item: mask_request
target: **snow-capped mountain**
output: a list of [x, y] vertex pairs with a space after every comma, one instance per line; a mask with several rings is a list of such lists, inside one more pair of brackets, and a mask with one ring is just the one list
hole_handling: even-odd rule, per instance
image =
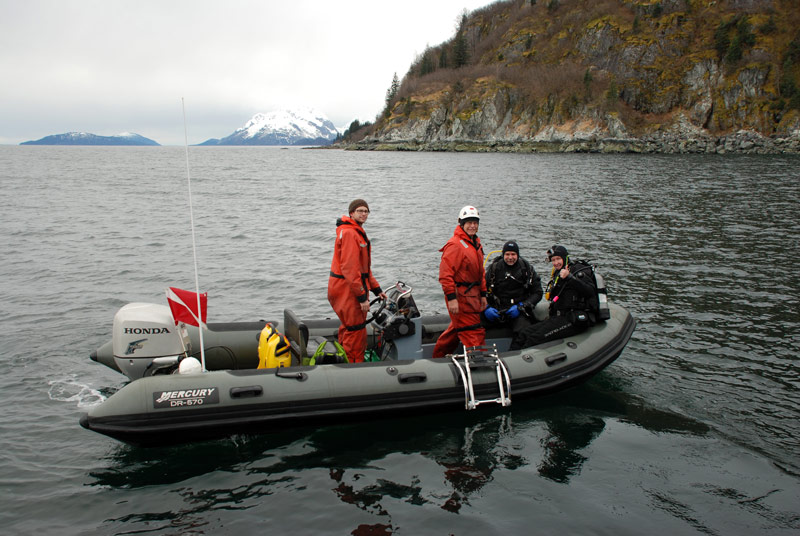
[[89, 133], [79, 132], [71, 132], [67, 133], [47, 136], [38, 140], [22, 142], [20, 145], [84, 145], [143, 146], [158, 146], [160, 144], [150, 139], [134, 133], [127, 132], [112, 136], [101, 136]]
[[335, 141], [338, 133], [333, 123], [323, 114], [314, 110], [281, 110], [268, 113], [259, 113], [255, 115], [242, 127], [236, 130], [233, 134], [221, 139], [210, 139], [200, 145], [313, 145], [328, 145]]

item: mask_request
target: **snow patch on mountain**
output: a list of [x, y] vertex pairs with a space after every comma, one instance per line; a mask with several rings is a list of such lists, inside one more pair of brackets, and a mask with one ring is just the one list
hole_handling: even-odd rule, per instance
[[225, 138], [208, 140], [200, 145], [329, 145], [336, 139], [338, 132], [333, 123], [321, 112], [311, 109], [300, 109], [296, 110], [282, 110], [265, 113], [257, 113], [243, 126]]

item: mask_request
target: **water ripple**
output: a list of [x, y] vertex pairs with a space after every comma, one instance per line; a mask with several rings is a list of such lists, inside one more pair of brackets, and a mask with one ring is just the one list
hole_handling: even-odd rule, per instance
[[[640, 324], [621, 358], [586, 387], [540, 401], [515, 402], [509, 413], [490, 412], [290, 432], [264, 438], [242, 436], [200, 445], [143, 452], [78, 429], [79, 410], [97, 403], [124, 384], [123, 377], [87, 360], [89, 353], [109, 337], [113, 312], [129, 301], [163, 303], [166, 286], [194, 287], [194, 263], [182, 148], [0, 148], [0, 231], [6, 244], [2, 265], [0, 312], [7, 333], [0, 341], [0, 358], [7, 368], [0, 385], [10, 403], [0, 429], [0, 479], [8, 531], [43, 533], [205, 533], [239, 527], [350, 533], [358, 529], [406, 532], [513, 533], [531, 529], [517, 512], [533, 512], [542, 531], [588, 533], [587, 512], [611, 532], [726, 533], [800, 530], [796, 512], [800, 453], [797, 411], [800, 406], [800, 324], [797, 317], [800, 282], [789, 267], [800, 238], [800, 188], [796, 158], [747, 156], [533, 155], [410, 153], [361, 153], [250, 148], [191, 148], [199, 285], [208, 292], [211, 321], [280, 319], [287, 304], [306, 317], [334, 316], [325, 296], [336, 221], [353, 198], [366, 197], [372, 211], [366, 227], [373, 246], [373, 270], [384, 287], [399, 279], [413, 286], [416, 303], [426, 313], [445, 312], [437, 277], [439, 250], [453, 232], [459, 207], [475, 203], [482, 213], [480, 234], [488, 253], [512, 237], [545, 280], [550, 273], [543, 252], [555, 243], [566, 244], [572, 255], [597, 261], [613, 300], [631, 309]], [[624, 513], [642, 521], [633, 530]]]

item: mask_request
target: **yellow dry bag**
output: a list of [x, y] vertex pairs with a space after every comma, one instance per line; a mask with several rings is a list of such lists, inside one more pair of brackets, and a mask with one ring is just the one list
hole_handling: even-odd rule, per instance
[[291, 359], [290, 346], [285, 336], [277, 332], [272, 324], [267, 324], [260, 333], [258, 349], [259, 361], [258, 369], [270, 368], [287, 367], [291, 365]]

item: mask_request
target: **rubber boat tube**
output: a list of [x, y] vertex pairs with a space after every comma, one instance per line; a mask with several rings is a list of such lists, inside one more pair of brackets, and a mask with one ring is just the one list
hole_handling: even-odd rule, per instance
[[[134, 445], [153, 446], [190, 442], [240, 434], [255, 434], [319, 422], [329, 423], [357, 419], [383, 418], [425, 411], [465, 410], [469, 390], [453, 359], [430, 359], [434, 342], [449, 322], [446, 315], [420, 317], [411, 304], [411, 315], [407, 306], [376, 317], [370, 338], [370, 345], [380, 336], [395, 333], [394, 349], [384, 360], [355, 364], [300, 365], [300, 359], [309, 337], [322, 336], [332, 339], [339, 324], [335, 319], [300, 322], [290, 310], [276, 327], [288, 336], [295, 354], [288, 368], [254, 369], [252, 354], [265, 321], [211, 326], [204, 336], [211, 355], [209, 371], [192, 374], [158, 373], [137, 378], [80, 417], [80, 424], [85, 428]], [[509, 400], [539, 396], [565, 389], [586, 381], [614, 361], [620, 354], [633, 333], [636, 322], [627, 310], [610, 302], [610, 318], [575, 336], [516, 351], [507, 351], [510, 332], [488, 331], [487, 345], [497, 350], [496, 356], [510, 377]], [[496, 367], [478, 366], [470, 369], [475, 399], [490, 400], [497, 397], [500, 390]], [[129, 364], [110, 354], [113, 344], [106, 343], [91, 358], [118, 371]], [[153, 370], [134, 362], [132, 371]], [[196, 330], [187, 334], [190, 346], [195, 340]], [[223, 370], [213, 370], [215, 363]]]

